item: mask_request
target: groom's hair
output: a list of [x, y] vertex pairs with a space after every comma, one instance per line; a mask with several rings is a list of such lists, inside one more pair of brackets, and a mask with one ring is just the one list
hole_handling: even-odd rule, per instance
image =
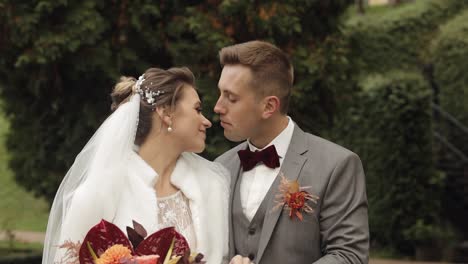
[[252, 79], [250, 85], [259, 96], [263, 97], [273, 95], [277, 96], [281, 102], [280, 111], [283, 115], [287, 113], [294, 79], [293, 68], [291, 61], [283, 51], [271, 43], [256, 40], [225, 47], [219, 53], [220, 61], [221, 65], [233, 65], [240, 64], [249, 67], [252, 72]]

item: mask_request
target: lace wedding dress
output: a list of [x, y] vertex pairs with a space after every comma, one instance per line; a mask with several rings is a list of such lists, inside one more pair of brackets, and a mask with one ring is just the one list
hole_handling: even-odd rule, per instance
[[197, 252], [196, 237], [194, 225], [192, 220], [192, 216], [189, 205], [189, 200], [180, 190], [175, 193], [169, 196], [162, 197], [158, 197], [157, 201], [159, 210], [158, 219], [159, 229], [174, 226], [177, 232], [181, 233], [187, 240], [192, 251], [193, 252]]

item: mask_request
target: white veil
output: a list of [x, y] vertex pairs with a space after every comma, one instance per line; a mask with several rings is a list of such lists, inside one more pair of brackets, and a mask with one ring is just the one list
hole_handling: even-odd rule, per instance
[[78, 155], [63, 180], [57, 192], [50, 212], [44, 244], [42, 263], [53, 263], [59, 259], [58, 246], [68, 240], [83, 239], [83, 233], [96, 224], [100, 219], [105, 217], [112, 218], [115, 213], [119, 198], [119, 191], [124, 188], [127, 175], [125, 166], [133, 148], [138, 122], [141, 94], [135, 93], [129, 100], [118, 107], [116, 111], [109, 116], [99, 128]]

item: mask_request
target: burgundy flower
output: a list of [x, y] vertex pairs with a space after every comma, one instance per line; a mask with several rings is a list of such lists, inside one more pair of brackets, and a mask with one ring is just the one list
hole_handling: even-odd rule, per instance
[[[158, 231], [146, 238], [138, 242], [136, 249], [122, 231], [115, 225], [104, 220], [100, 220], [102, 221], [89, 230], [81, 246], [79, 253], [79, 258], [80, 264], [94, 264], [95, 262], [92, 254], [95, 253], [98, 258], [102, 254], [108, 249], [114, 245], [118, 244], [128, 248], [133, 256], [159, 255], [160, 256], [158, 264], [162, 264], [170, 247], [173, 240], [174, 240], [174, 244], [172, 252], [172, 256], [183, 256], [187, 252], [191, 252], [188, 244], [184, 237], [176, 231], [174, 227], [169, 227]], [[134, 221], [135, 233], [131, 236], [136, 237], [146, 235], [146, 232], [142, 226], [135, 222]]]

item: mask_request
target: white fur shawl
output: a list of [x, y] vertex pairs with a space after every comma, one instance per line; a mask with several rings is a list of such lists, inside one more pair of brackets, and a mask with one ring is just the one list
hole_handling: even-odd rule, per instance
[[[128, 176], [123, 184], [116, 184], [110, 183], [108, 188], [103, 187], [100, 193], [88, 193], [85, 183], [80, 186], [75, 193], [68, 213], [62, 226], [61, 241], [70, 240], [75, 241], [82, 240], [89, 229], [103, 219], [116, 224], [124, 233], [127, 226], [132, 226], [132, 219], [143, 225], [150, 235], [157, 230], [158, 208], [156, 198], [156, 194], [153, 187], [159, 176], [141, 158], [138, 154], [132, 153], [128, 164], [124, 166]], [[228, 171], [220, 164], [212, 162], [192, 153], [183, 153], [178, 160], [170, 181], [180, 189], [189, 200], [197, 241], [197, 252], [203, 253], [208, 264], [226, 263], [228, 252], [228, 217], [229, 177]]]

